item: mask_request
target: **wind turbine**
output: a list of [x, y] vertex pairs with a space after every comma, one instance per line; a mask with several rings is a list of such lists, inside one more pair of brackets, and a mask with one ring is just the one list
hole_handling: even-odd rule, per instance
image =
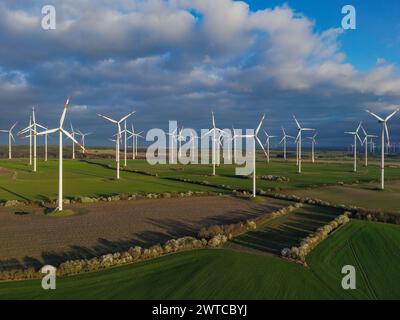
[[15, 140], [12, 132], [15, 127], [18, 124], [16, 123], [8, 130], [0, 130], [0, 132], [8, 133], [9, 150], [9, 159], [12, 159], [12, 141], [16, 142], [15, 141]]
[[356, 172], [357, 172], [357, 138], [362, 144], [362, 141], [358, 133], [362, 126], [362, 122], [360, 122], [356, 130], [357, 131], [351, 132], [344, 132], [347, 134], [353, 135], [354, 137], [353, 151], [354, 155], [354, 167], [353, 171]]
[[385, 144], [385, 133], [386, 131], [387, 140], [390, 141], [389, 131], [388, 128], [387, 123], [396, 113], [400, 111], [400, 109], [397, 109], [384, 119], [368, 110], [365, 111], [370, 114], [377, 119], [380, 124], [382, 124], [381, 139], [381, 189], [384, 190], [384, 182], [385, 156], [384, 150]]
[[263, 115], [260, 122], [255, 131], [254, 134], [237, 135], [239, 136], [237, 137], [244, 138], [252, 138], [253, 150], [253, 197], [256, 197], [256, 140], [263, 150], [265, 155], [267, 155], [267, 154], [263, 145], [258, 137], [258, 134], [264, 121], [265, 117], [265, 115]]
[[81, 143], [83, 147], [83, 153], [84, 155], [86, 151], [85, 144], [85, 140], [86, 136], [88, 136], [92, 134], [91, 132], [87, 133], [83, 133], [79, 130], [78, 129], [78, 133], [81, 137]]
[[298, 134], [295, 141], [297, 144], [297, 153], [298, 169], [298, 173], [301, 173], [302, 171], [302, 132], [305, 131], [315, 131], [315, 129], [307, 128], [302, 128], [300, 124], [296, 118], [294, 114], [293, 113], [293, 117], [297, 127], [298, 133]]
[[378, 137], [375, 135], [369, 135], [363, 126], [361, 126], [361, 128], [364, 134], [364, 138], [362, 142], [364, 146], [365, 152], [365, 167], [368, 167], [368, 140], [369, 138], [373, 139]]
[[122, 123], [135, 113], [136, 112], [131, 112], [122, 118], [118, 121], [110, 118], [101, 114], [97, 114], [98, 116], [103, 118], [117, 125], [117, 136], [116, 141], [117, 139], [116, 146], [116, 152], [117, 172], [117, 178], [119, 181], [120, 177], [120, 150], [121, 130], [121, 123]]
[[83, 148], [75, 139], [70, 133], [63, 129], [64, 122], [66, 115], [67, 110], [70, 101], [70, 97], [68, 97], [63, 110], [60, 120], [59, 127], [57, 128], [47, 130], [39, 133], [35, 132], [33, 134], [37, 136], [45, 135], [58, 132], [59, 134], [59, 181], [58, 208], [55, 210], [62, 211], [63, 209], [63, 134], [83, 149]]
[[281, 145], [283, 142], [284, 148], [284, 160], [287, 160], [287, 139], [290, 138], [294, 140], [295, 140], [295, 137], [291, 136], [286, 134], [285, 130], [282, 126], [283, 137], [281, 141], [280, 142]]
[[[212, 122], [213, 128], [203, 135], [206, 136], [212, 134], [212, 152], [213, 172], [214, 177], [216, 174], [216, 150], [216, 142], [220, 143], [220, 135], [225, 133], [224, 131], [216, 127], [214, 112], [213, 111], [211, 112], [212, 116]], [[218, 140], [216, 134], [218, 133], [219, 135]]]
[[138, 133], [135, 133], [135, 129], [134, 128], [132, 124], [131, 129], [132, 131], [127, 130], [127, 132], [131, 135], [127, 138], [128, 140], [132, 138], [132, 158], [134, 161], [137, 155], [137, 145], [138, 137], [142, 138], [144, 137], [140, 135], [144, 132], [142, 131]]
[[312, 163], [315, 163], [315, 145], [317, 144], [316, 141], [316, 137], [318, 133], [316, 131], [312, 137], [309, 137], [307, 138], [311, 140], [312, 150]]
[[266, 137], [266, 141], [265, 145], [267, 148], [267, 161], [269, 164], [270, 160], [270, 139], [275, 138], [277, 137], [275, 136], [271, 136], [266, 132], [268, 131], [264, 130], [263, 131]]
[[[19, 134], [23, 134], [29, 132], [30, 138], [30, 148], [31, 150], [32, 148], [32, 141], [31, 137], [33, 133], [33, 171], [33, 172], [37, 172], [37, 139], [35, 133], [37, 133], [37, 129], [40, 128], [44, 130], [47, 130], [47, 128], [43, 126], [36, 122], [35, 108], [33, 106], [32, 108], [32, 116], [30, 122], [30, 126], [20, 131]], [[47, 161], [47, 135], [45, 135], [45, 161]], [[30, 150], [30, 160], [32, 157], [32, 151]]]

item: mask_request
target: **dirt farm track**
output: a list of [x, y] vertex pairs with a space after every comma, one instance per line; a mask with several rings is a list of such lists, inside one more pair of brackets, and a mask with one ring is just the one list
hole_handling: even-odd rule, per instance
[[41, 207], [0, 208], [0, 242], [4, 245], [0, 246], [0, 268], [24, 266], [39, 266], [45, 263], [56, 264], [66, 260], [93, 256], [125, 249], [135, 245], [148, 246], [164, 242], [169, 239], [183, 236], [196, 234], [200, 227], [219, 223], [230, 223], [245, 219], [254, 215], [273, 211], [287, 204], [282, 201], [272, 200], [260, 203], [229, 197], [213, 197], [209, 196], [177, 199], [163, 199], [126, 201], [86, 204], [77, 204], [70, 207], [78, 214], [67, 217], [52, 217], [44, 215]]

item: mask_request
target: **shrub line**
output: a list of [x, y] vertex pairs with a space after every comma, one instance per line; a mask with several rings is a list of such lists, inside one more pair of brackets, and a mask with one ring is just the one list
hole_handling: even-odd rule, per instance
[[309, 235], [301, 241], [299, 246], [294, 246], [290, 248], [286, 248], [282, 249], [281, 254], [282, 257], [289, 259], [307, 266], [306, 261], [306, 257], [313, 249], [330, 235], [330, 234], [341, 226], [349, 222], [350, 221], [349, 216], [352, 214], [349, 212], [345, 212], [327, 224], [317, 229], [317, 231]]

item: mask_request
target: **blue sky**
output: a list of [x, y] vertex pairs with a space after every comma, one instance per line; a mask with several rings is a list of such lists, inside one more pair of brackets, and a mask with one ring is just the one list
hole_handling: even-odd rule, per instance
[[[169, 120], [177, 120], [180, 125], [197, 129], [210, 127], [210, 110], [214, 110], [220, 127], [253, 128], [263, 113], [267, 115], [265, 126], [272, 134], [279, 135], [281, 126], [294, 135], [293, 112], [305, 125], [317, 128], [321, 146], [346, 146], [350, 139], [342, 133], [355, 128], [359, 120], [363, 120], [369, 132], [376, 133], [379, 126], [363, 111], [366, 107], [384, 115], [400, 105], [400, 5], [398, 1], [336, 0], [317, 1], [307, 0], [280, 1], [270, 0], [245, 2], [229, 0], [142, 0], [52, 1], [57, 13], [57, 30], [46, 31], [41, 28], [41, 9], [48, 1], [4, 0], [0, 5], [0, 103], [3, 112], [0, 121], [0, 128], [6, 128], [18, 120], [20, 128], [27, 123], [32, 105], [37, 105], [38, 120], [48, 127], [56, 125], [63, 104], [69, 94], [73, 98], [68, 120], [81, 130], [96, 133], [87, 139], [89, 145], [109, 144], [108, 139], [115, 129], [96, 116], [97, 111], [118, 119], [132, 110], [137, 111], [133, 121], [138, 129], [167, 128]], [[353, 4], [357, 11], [357, 29], [342, 31], [341, 26], [341, 7], [346, 4]], [[394, 140], [399, 139], [400, 117], [396, 117], [390, 126]], [[0, 135], [0, 144], [6, 143], [6, 136]]]
[[325, 1], [309, 0], [289, 0], [285, 1], [273, 0], [254, 0], [249, 2], [250, 8], [254, 11], [273, 6], [280, 5], [285, 2], [291, 7], [304, 14], [315, 21], [315, 25], [316, 29], [322, 30], [333, 27], [340, 27], [343, 15], [340, 11], [344, 5], [352, 5], [356, 8], [357, 16], [357, 30], [348, 30], [341, 38], [342, 47], [348, 56], [348, 60], [360, 70], [367, 70], [375, 66], [376, 59], [383, 58], [399, 65], [400, 59], [400, 2], [396, 0], [385, 0], [381, 1], [373, 0], [329, 0]]

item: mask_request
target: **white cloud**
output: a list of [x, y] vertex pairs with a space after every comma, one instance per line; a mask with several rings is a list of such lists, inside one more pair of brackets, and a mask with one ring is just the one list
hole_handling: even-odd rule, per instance
[[[35, 91], [38, 102], [59, 103], [70, 93], [77, 104], [70, 109], [83, 118], [97, 108], [121, 109], [139, 105], [150, 110], [176, 111], [179, 117], [181, 108], [200, 110], [221, 107], [233, 110], [228, 114], [246, 118], [265, 111], [278, 113], [304, 105], [304, 112], [316, 113], [329, 108], [354, 110], [385, 96], [385, 104], [375, 104], [378, 109], [390, 108], [400, 96], [400, 77], [394, 64], [378, 57], [374, 69], [362, 72], [346, 60], [346, 53], [340, 42], [342, 30], [334, 28], [317, 31], [313, 20], [285, 5], [253, 12], [245, 2], [226, 0], [146, 0], [134, 1], [122, 0], [108, 1], [54, 0], [58, 18], [56, 31], [44, 32], [40, 27], [39, 8], [46, 1], [36, 1], [24, 11], [12, 9], [12, 0], [0, 6], [0, 37], [6, 45], [0, 51], [0, 65], [5, 71], [0, 77], [0, 93]], [[242, 111], [251, 108], [251, 113]]]

